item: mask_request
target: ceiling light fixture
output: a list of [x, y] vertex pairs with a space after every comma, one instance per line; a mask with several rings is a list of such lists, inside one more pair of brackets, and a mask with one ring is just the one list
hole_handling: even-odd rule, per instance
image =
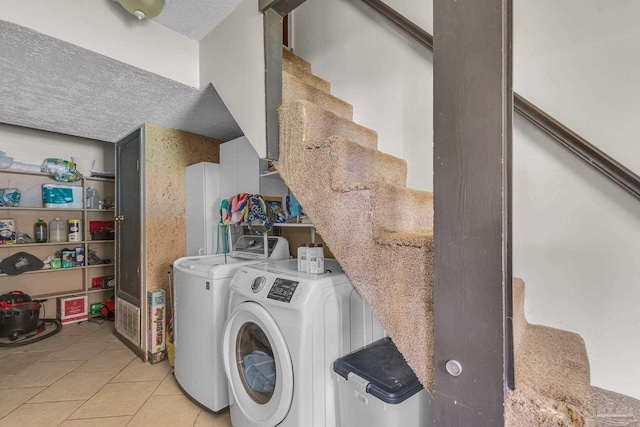
[[159, 15], [168, 0], [120, 0], [120, 3], [123, 8], [135, 16], [140, 20], [153, 18]]

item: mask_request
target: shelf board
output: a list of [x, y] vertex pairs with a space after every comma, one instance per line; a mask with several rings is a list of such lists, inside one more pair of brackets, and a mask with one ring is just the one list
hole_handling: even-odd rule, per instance
[[104, 263], [100, 264], [95, 264], [84, 266], [84, 268], [90, 269], [94, 268], [98, 268], [105, 267], [115, 266], [115, 263]]
[[[115, 263], [106, 263], [104, 264], [99, 264], [80, 266], [76, 267], [58, 268], [50, 269], [52, 268], [44, 268], [37, 270], [30, 271], [21, 273], [21, 275], [28, 274], [35, 274], [51, 272], [67, 272], [88, 269], [115, 266]], [[14, 277], [18, 275], [15, 275], [12, 276], [5, 273], [1, 273], [0, 277]]]
[[36, 243], [24, 243], [4, 244], [0, 245], [0, 248], [8, 249], [12, 249], [29, 247], [52, 246], [74, 246], [92, 242], [93, 241], [66, 241], [62, 242], [58, 242]]
[[114, 291], [114, 288], [91, 288], [87, 290], [87, 293], [96, 293], [103, 292]]
[[78, 212], [82, 212], [86, 209], [78, 208], [58, 208], [36, 207], [27, 206], [23, 207], [22, 206], [14, 207], [5, 206], [0, 208], [0, 210], [16, 211], [20, 210], [25, 211], [50, 211], [48, 212], [56, 211], [63, 212], [67, 211]]
[[0, 173], [6, 173], [23, 175], [27, 175], [40, 177], [45, 178], [49, 178], [49, 174], [41, 172], [29, 171], [25, 171], [13, 169], [0, 169]]
[[32, 299], [42, 299], [55, 298], [76, 295], [83, 294], [86, 292], [82, 289], [77, 289], [79, 290], [68, 291], [64, 291], [51, 293], [47, 293], [32, 295], [30, 295]]
[[[82, 270], [87, 267], [81, 266], [83, 267], [78, 267], [56, 268], [53, 269], [49, 268], [43, 268], [38, 270], [28, 271], [19, 274], [21, 275], [38, 274], [50, 272], [52, 273], [57, 272], [66, 272]], [[0, 277], [14, 277], [18, 275], [9, 275], [5, 273], [1, 273]]]
[[274, 228], [275, 227], [288, 227], [307, 228], [315, 228], [314, 224], [310, 223], [273, 223]]
[[113, 183], [115, 182], [115, 177], [109, 178], [97, 177], [89, 176], [85, 176], [84, 179], [87, 180], [104, 182]]
[[278, 171], [263, 171], [258, 175], [261, 177], [275, 177], [280, 175]]
[[111, 208], [107, 209], [84, 209], [88, 212], [97, 212], [101, 213], [106, 212], [113, 212], [115, 215], [115, 210], [114, 208]]
[[0, 249], [12, 249], [32, 247], [51, 246], [74, 246], [86, 244], [105, 243], [115, 243], [115, 240], [88, 240], [84, 241], [70, 241], [58, 242], [36, 243], [22, 243], [4, 244], [0, 244]]
[[[315, 228], [314, 224], [312, 223], [278, 223], [274, 222], [273, 224], [272, 222], [272, 227], [288, 227], [309, 228]], [[238, 226], [247, 226], [250, 224], [246, 223], [243, 223]], [[258, 223], [254, 224], [251, 224], [257, 226], [262, 226], [262, 224], [256, 224]], [[224, 224], [220, 224], [218, 225], [222, 227], [227, 226]]]

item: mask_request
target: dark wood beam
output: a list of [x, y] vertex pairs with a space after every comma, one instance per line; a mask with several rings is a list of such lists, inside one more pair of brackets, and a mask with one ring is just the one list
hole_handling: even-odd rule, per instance
[[434, 314], [435, 416], [436, 426], [503, 426], [504, 391], [510, 376], [510, 357], [511, 223], [511, 127], [512, 101], [511, 56], [511, 0], [434, 0], [434, 151], [435, 265]]

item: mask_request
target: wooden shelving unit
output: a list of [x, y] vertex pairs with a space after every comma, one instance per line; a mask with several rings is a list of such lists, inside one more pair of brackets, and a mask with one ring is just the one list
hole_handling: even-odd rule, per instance
[[[16, 221], [18, 232], [34, 237], [33, 225], [40, 217], [48, 224], [57, 217], [66, 222], [70, 219], [80, 219], [83, 239], [79, 241], [0, 244], [0, 260], [19, 252], [26, 252], [43, 260], [63, 249], [84, 248], [84, 265], [65, 268], [45, 268], [16, 275], [0, 274], [0, 295], [15, 290], [23, 291], [35, 299], [48, 299], [47, 316], [52, 317], [55, 312], [55, 298], [74, 295], [87, 295], [89, 304], [101, 302], [113, 295], [113, 289], [92, 289], [93, 277], [111, 276], [115, 274], [115, 240], [92, 240], [89, 225], [91, 221], [114, 221], [115, 209], [85, 209], [86, 189], [93, 186], [98, 192], [98, 198], [102, 200], [109, 197], [112, 202], [115, 196], [115, 179], [88, 177], [74, 183], [59, 183], [43, 173], [0, 170], [0, 188], [18, 188], [21, 192], [21, 201], [18, 207], [0, 206], [0, 218], [5, 219], [11, 218]], [[43, 208], [42, 197], [42, 184], [58, 184], [82, 187], [82, 208]], [[90, 251], [95, 251], [96, 256], [103, 260], [110, 260], [110, 263], [89, 265]]]

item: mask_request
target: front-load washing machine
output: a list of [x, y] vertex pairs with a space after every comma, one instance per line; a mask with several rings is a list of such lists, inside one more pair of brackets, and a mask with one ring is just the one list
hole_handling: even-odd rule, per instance
[[230, 283], [229, 314], [224, 330], [223, 353], [225, 370], [229, 383], [231, 420], [234, 427], [271, 427], [275, 426], [306, 427], [336, 427], [336, 405], [332, 366], [335, 360], [383, 336], [384, 330], [335, 260], [325, 260], [326, 273], [317, 275], [297, 272], [297, 260], [283, 261], [270, 261], [240, 268]]
[[[174, 262], [175, 302], [174, 325], [174, 374], [182, 389], [190, 396], [205, 407], [215, 412], [229, 406], [227, 384], [222, 361], [222, 332], [227, 315], [229, 288], [229, 281], [240, 267], [265, 261], [266, 256], [272, 259], [286, 259], [290, 257], [288, 241], [282, 237], [240, 236], [230, 253], [205, 256], [196, 256], [181, 258]], [[268, 250], [265, 255], [265, 241]]]

